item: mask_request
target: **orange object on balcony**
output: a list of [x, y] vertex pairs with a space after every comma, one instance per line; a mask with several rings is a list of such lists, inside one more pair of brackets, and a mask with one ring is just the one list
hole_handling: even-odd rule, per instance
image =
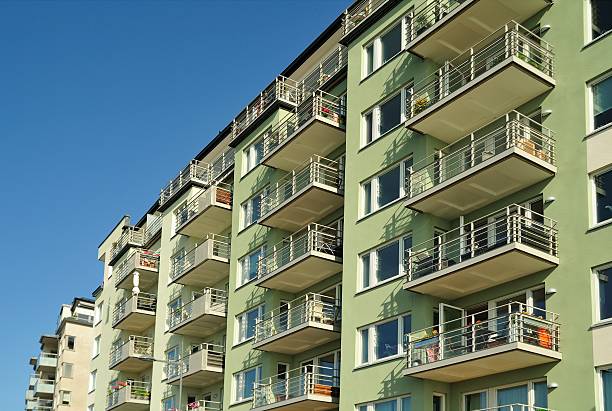
[[537, 332], [538, 338], [538, 342], [541, 347], [549, 349], [552, 349], [552, 337], [551, 333], [548, 329], [544, 328], [538, 328]]

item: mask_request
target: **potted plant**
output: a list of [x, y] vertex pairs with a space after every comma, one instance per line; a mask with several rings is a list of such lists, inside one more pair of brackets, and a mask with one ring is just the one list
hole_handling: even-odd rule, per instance
[[415, 115], [418, 114], [426, 109], [429, 105], [429, 98], [425, 96], [416, 99], [413, 103], [413, 110]]

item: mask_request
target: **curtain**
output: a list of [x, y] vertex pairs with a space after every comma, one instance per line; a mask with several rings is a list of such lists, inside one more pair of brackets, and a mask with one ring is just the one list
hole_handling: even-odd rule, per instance
[[[523, 385], [497, 390], [497, 396], [498, 406], [503, 406], [515, 404], [528, 404], [528, 385]], [[519, 411], [508, 407], [504, 407], [499, 411]]]

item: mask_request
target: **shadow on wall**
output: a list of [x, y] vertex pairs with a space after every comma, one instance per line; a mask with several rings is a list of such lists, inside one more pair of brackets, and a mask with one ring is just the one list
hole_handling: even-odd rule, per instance
[[404, 199], [400, 199], [398, 203], [397, 208], [393, 214], [383, 226], [383, 233], [380, 239], [382, 242], [390, 240], [402, 234], [407, 233], [417, 212], [415, 212], [403, 206]]

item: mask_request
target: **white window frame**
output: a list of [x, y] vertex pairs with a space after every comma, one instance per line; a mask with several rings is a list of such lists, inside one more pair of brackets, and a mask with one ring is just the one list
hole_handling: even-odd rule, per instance
[[528, 401], [530, 408], [535, 407], [535, 384], [538, 383], [546, 382], [547, 378], [537, 378], [534, 379], [496, 386], [483, 388], [467, 392], [461, 394], [461, 410], [466, 411], [465, 406], [465, 397], [471, 394], [483, 392], [486, 392], [487, 398], [487, 407], [492, 408], [497, 408], [497, 390], [527, 385], [528, 391]]
[[612, 371], [612, 363], [604, 366], [600, 366], [596, 368], [597, 382], [596, 386], [597, 394], [597, 398], [599, 406], [598, 408], [602, 411], [612, 411], [612, 410], [608, 410], [604, 409], [604, 405], [605, 405], [604, 401], [603, 380], [603, 371]]
[[266, 254], [267, 246], [268, 245], [264, 244], [245, 255], [238, 260], [238, 267], [236, 281], [236, 288], [241, 287], [257, 279], [257, 276], [252, 279], [246, 279], [245, 274], [249, 271], [250, 267], [250, 257], [255, 254], [260, 253], [260, 260], [264, 258]]
[[[612, 262], [606, 264], [595, 267], [592, 269], [593, 287], [592, 285], [593, 292], [592, 294], [594, 298], [593, 305], [594, 319], [594, 323], [605, 323], [612, 322], [612, 317], [605, 319], [601, 318], [600, 298], [601, 298], [599, 283], [599, 278], [598, 276], [600, 271], [612, 268]], [[610, 280], [612, 283], [612, 278]]]
[[[405, 50], [407, 42], [406, 36], [408, 21], [408, 14], [403, 16], [392, 24], [388, 26], [385, 30], [378, 34], [376, 38], [364, 45], [362, 51], [362, 74], [361, 78], [364, 79], [370, 76], [395, 58]], [[401, 41], [400, 50], [394, 55], [390, 57], [388, 61], [383, 63], [382, 58], [382, 38], [398, 25], [400, 25], [401, 37]], [[368, 73], [367, 68], [367, 49], [372, 45], [373, 60], [372, 71]]]
[[[414, 157], [410, 156], [387, 168], [376, 175], [360, 183], [359, 208], [359, 217], [363, 218], [375, 213], [380, 210], [390, 206], [403, 198], [407, 195], [406, 190], [405, 183], [407, 175], [406, 167], [407, 163], [412, 161]], [[399, 166], [400, 175], [399, 178], [399, 197], [396, 199], [386, 204], [382, 205], [378, 205], [379, 178]], [[365, 186], [370, 183], [370, 211], [366, 213], [365, 201], [366, 197]]]
[[[588, 129], [590, 133], [594, 133], [605, 128], [610, 126], [612, 123], [602, 126], [596, 129], [595, 127], [594, 120], [595, 115], [594, 110], [595, 106], [594, 102], [594, 98], [593, 87], [600, 83], [609, 79], [612, 77], [612, 71], [611, 71], [599, 76], [592, 80], [587, 83], [588, 99]], [[590, 10], [590, 3], [589, 8]]]
[[[404, 338], [406, 331], [403, 326], [405, 317], [411, 317], [411, 311], [397, 316], [382, 320], [357, 329], [356, 360], [357, 368], [370, 365], [395, 359], [403, 357], [405, 355]], [[376, 327], [380, 325], [392, 322], [393, 321], [398, 321], [398, 353], [387, 357], [377, 359], [375, 358], [376, 350]], [[362, 330], [368, 330], [368, 358], [367, 362], [362, 362], [362, 354], [363, 350], [362, 339]]]
[[[64, 378], [73, 379], [74, 373], [74, 363], [62, 362], [61, 377]], [[65, 371], [69, 370], [69, 372]]]
[[602, 38], [608, 34], [611, 30], [601, 33], [598, 37], [593, 37], [593, 21], [592, 4], [592, 0], [588, 0], [586, 3], [587, 11], [586, 9], [587, 25], [587, 44], [596, 40]]
[[259, 161], [255, 161], [257, 151], [256, 151], [255, 147], [259, 144], [264, 144], [264, 136], [268, 134], [270, 130], [270, 128], [264, 132], [262, 136], [258, 137], [256, 140], [243, 150], [243, 167], [242, 174], [243, 176], [247, 174], [261, 163], [264, 156], [262, 151], [262, 157]]
[[[405, 257], [407, 250], [404, 249], [404, 241], [408, 238], [412, 239], [412, 233], [410, 232], [377, 246], [374, 248], [362, 253], [358, 256], [359, 272], [360, 274], [357, 279], [357, 292], [368, 290], [404, 277], [405, 269]], [[399, 242], [398, 248], [399, 250], [399, 260], [398, 275], [391, 277], [379, 282], [377, 280], [376, 269], [378, 264], [377, 257], [377, 251], [390, 245], [396, 242]], [[363, 287], [365, 272], [363, 257], [369, 255], [369, 272], [368, 287]]]
[[235, 322], [234, 345], [237, 345], [253, 339], [255, 335], [248, 337], [246, 336], [247, 332], [246, 325], [247, 327], [247, 315], [255, 311], [258, 311], [257, 318], [260, 319], [264, 315], [265, 309], [265, 304], [263, 304], [253, 307], [237, 315], [236, 314]]
[[[68, 335], [66, 335], [65, 338], [65, 349], [69, 351], [75, 351], [76, 349], [76, 336]], [[73, 340], [73, 347], [71, 348], [69, 348], [69, 341], [71, 337]]]
[[262, 367], [263, 366], [259, 365], [254, 367], [248, 368], [233, 374], [232, 382], [233, 380], [232, 389], [233, 389], [232, 396], [232, 404], [241, 403], [250, 400], [254, 397], [253, 396], [247, 397], [243, 396], [244, 392], [244, 380], [245, 374], [251, 371], [255, 370], [256, 375], [254, 380], [257, 382], [261, 381], [262, 377]]
[[263, 199], [267, 191], [267, 187], [266, 187], [242, 203], [240, 207], [240, 230], [243, 230], [257, 223], [259, 219], [255, 220], [253, 218], [253, 200], [258, 197], [260, 197], [260, 217], [261, 215], [261, 204], [263, 203]]
[[[408, 410], [402, 410], [402, 401], [409, 398], [412, 401], [411, 395], [404, 395], [399, 397], [391, 398], [387, 398], [375, 401], [364, 403], [358, 404], [354, 407], [356, 411], [360, 411], [361, 407], [365, 406], [367, 411], [375, 411], [375, 405], [382, 403], [390, 402], [394, 400], [396, 401], [396, 411], [410, 411]], [[412, 409], [412, 404], [411, 407]]]
[[61, 390], [59, 393], [60, 404], [58, 405], [69, 405], [72, 403], [71, 392], [72, 391], [65, 390]]
[[607, 219], [600, 222], [597, 221], [597, 189], [595, 181], [596, 177], [600, 175], [604, 174], [608, 172], [612, 172], [612, 165], [610, 165], [597, 171], [593, 172], [589, 175], [590, 194], [591, 200], [591, 211], [590, 226], [594, 227], [607, 224], [612, 222], [612, 218]]
[[104, 301], [100, 301], [102, 302], [97, 303], [94, 310], [94, 325], [95, 325], [99, 324], [102, 320], [103, 312]]
[[174, 410], [178, 409], [176, 407], [176, 396], [172, 395], [162, 399], [162, 411]]
[[97, 376], [97, 368], [96, 370], [92, 370], [89, 375], [88, 386], [88, 393], [91, 393], [95, 391], [96, 390]]
[[[413, 87], [412, 82], [410, 82], [397, 91], [387, 97], [368, 110], [362, 113], [360, 130], [361, 128], [360, 147], [364, 148], [372, 144], [379, 139], [391, 133], [403, 124], [406, 120], [406, 100]], [[381, 120], [381, 106], [398, 96], [400, 93], [401, 105], [400, 120], [398, 124], [381, 134], [380, 130]], [[370, 114], [372, 114], [372, 140], [369, 142], [366, 141], [366, 122], [365, 117]]]
[[100, 353], [101, 335], [97, 335], [94, 339], [93, 341], [92, 348], [92, 358], [93, 358], [97, 357]]

